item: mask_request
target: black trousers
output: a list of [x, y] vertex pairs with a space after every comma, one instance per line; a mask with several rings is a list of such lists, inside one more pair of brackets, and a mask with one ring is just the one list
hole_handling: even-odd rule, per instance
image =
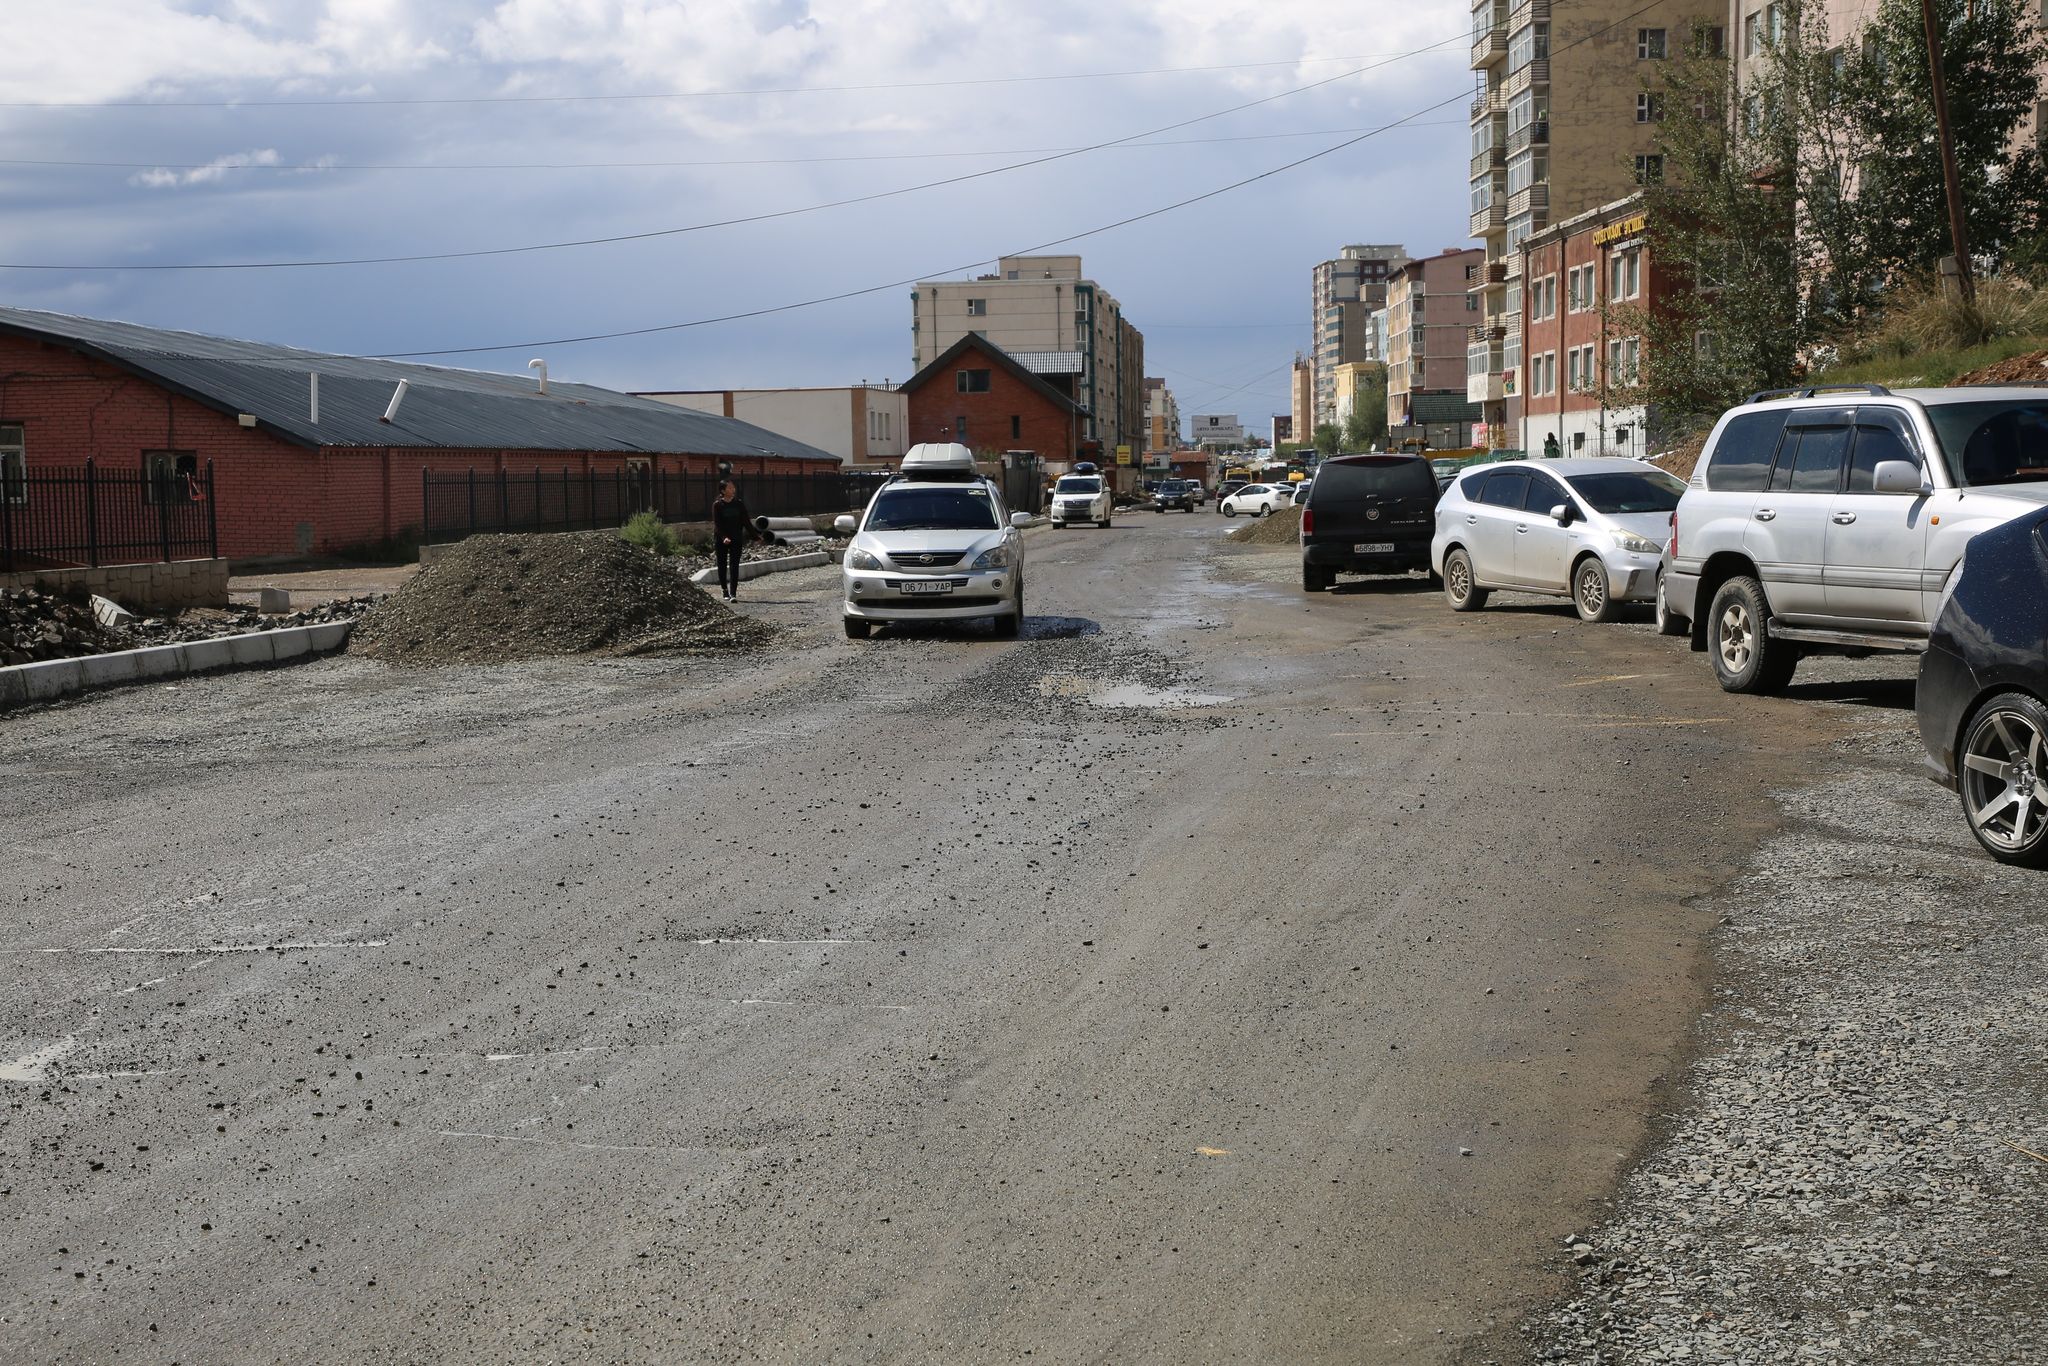
[[720, 540], [715, 547], [717, 575], [722, 593], [729, 595], [736, 595], [740, 580], [739, 567], [742, 555], [743, 544], [737, 537], [729, 541]]

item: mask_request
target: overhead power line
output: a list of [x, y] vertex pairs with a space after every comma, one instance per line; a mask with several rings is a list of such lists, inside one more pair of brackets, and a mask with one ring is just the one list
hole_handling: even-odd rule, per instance
[[866, 93], [910, 89], [937, 89], [1075, 81], [1111, 80], [1166, 75], [1214, 73], [1368, 60], [1399, 54], [1374, 53], [1345, 56], [1325, 56], [1196, 66], [827, 85], [733, 88], [569, 95], [511, 95], [218, 100], [0, 101], [0, 108], [35, 109], [185, 109], [359, 108], [430, 106], [561, 104], [709, 99], [828, 93]]
[[[320, 161], [299, 163], [249, 163], [142, 161], [102, 161], [32, 158], [0, 158], [0, 166], [121, 170], [126, 171], [204, 171], [218, 173], [436, 172], [559, 171], [716, 168], [884, 162], [1076, 153], [1087, 149], [1076, 146], [814, 156], [635, 161], [488, 163], [363, 163]], [[1121, 143], [1097, 150], [1129, 150], [1281, 140], [1344, 135], [1365, 130], [1356, 127]], [[1411, 128], [1463, 125], [1464, 120], [1441, 120], [1404, 125]]]
[[1064, 151], [932, 181], [800, 207], [681, 226], [597, 237], [495, 248], [369, 257], [264, 261], [158, 263], [34, 263], [0, 262], [0, 269], [48, 272], [178, 272], [322, 268], [443, 261], [536, 253], [665, 238], [719, 228], [765, 222], [873, 202], [1000, 175], [1146, 139], [1261, 106], [1355, 77], [1371, 70], [1467, 40], [1463, 33], [1377, 62], [1271, 95], [1152, 129]]
[[[667, 333], [791, 312], [908, 287], [923, 280], [960, 274], [1001, 258], [985, 256], [966, 263], [894, 281], [783, 304], [693, 320], [577, 336], [502, 344], [373, 353], [381, 358], [404, 359], [483, 354], [579, 344]], [[1007, 254], [1022, 255], [1079, 241], [1188, 207], [1292, 170], [1357, 145], [1383, 132], [1466, 100], [1465, 90], [1413, 112], [1406, 116], [1274, 168], [1152, 210]], [[1590, 41], [1654, 9], [1661, 0], [1649, 0], [1643, 6], [1552, 50], [1552, 56]]]

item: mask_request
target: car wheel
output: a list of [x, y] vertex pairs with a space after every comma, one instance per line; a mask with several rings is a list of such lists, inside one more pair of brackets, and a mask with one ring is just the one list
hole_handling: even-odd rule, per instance
[[1107, 516], [1100, 520], [1099, 527], [1107, 529], [1113, 525], [1113, 518]]
[[1611, 597], [1609, 580], [1605, 566], [1596, 556], [1587, 556], [1575, 570], [1573, 584], [1573, 602], [1581, 620], [1590, 623], [1606, 623], [1615, 619], [1617, 608]]
[[1222, 515], [1232, 518], [1235, 514], [1234, 508], [1226, 502], [1221, 508]]
[[1956, 764], [1960, 801], [1973, 834], [1986, 851], [2001, 862], [2034, 868], [2048, 867], [2048, 709], [2027, 694], [2008, 692], [1993, 697], [1968, 722]]
[[848, 639], [859, 640], [868, 638], [871, 630], [872, 623], [864, 619], [847, 616], [842, 618], [845, 634]]
[[1660, 572], [1657, 580], [1655, 595], [1655, 621], [1657, 635], [1675, 637], [1689, 635], [1690, 623], [1672, 612], [1667, 601], [1664, 577]]
[[1454, 549], [1446, 556], [1443, 577], [1444, 589], [1447, 600], [1454, 611], [1465, 612], [1483, 608], [1489, 592], [1476, 586], [1468, 554], [1462, 549]]
[[1714, 595], [1709, 620], [1709, 655], [1719, 684], [1726, 692], [1748, 694], [1768, 694], [1781, 691], [1790, 681], [1797, 664], [1797, 653], [1788, 642], [1778, 641], [1771, 634], [1771, 614], [1760, 583], [1754, 577], [1738, 576], [1723, 583]]
[[1303, 590], [1308, 593], [1323, 592], [1335, 586], [1335, 571], [1327, 567], [1310, 565], [1305, 563], [1303, 567]]

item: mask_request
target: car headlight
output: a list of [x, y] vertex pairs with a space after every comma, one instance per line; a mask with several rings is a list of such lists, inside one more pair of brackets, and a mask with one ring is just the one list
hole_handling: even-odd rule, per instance
[[1612, 532], [1614, 543], [1623, 551], [1640, 554], [1659, 554], [1662, 548], [1657, 542], [1635, 534], [1623, 531]]
[[861, 570], [878, 570], [884, 567], [881, 560], [870, 552], [858, 548], [848, 551], [845, 563], [850, 568]]
[[972, 570], [990, 570], [1008, 568], [1010, 561], [1010, 553], [1007, 545], [997, 545], [985, 551], [972, 562]]

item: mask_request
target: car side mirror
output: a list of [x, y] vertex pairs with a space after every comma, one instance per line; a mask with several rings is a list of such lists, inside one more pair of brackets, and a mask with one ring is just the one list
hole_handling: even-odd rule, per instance
[[834, 522], [834, 529], [836, 534], [844, 536], [852, 536], [856, 531], [856, 519], [850, 515], [839, 515]]
[[1010, 525], [1015, 528], [1023, 528], [1029, 526], [1032, 520], [1032, 515], [1020, 511], [1012, 513], [1010, 517]]
[[1910, 462], [1898, 460], [1879, 461], [1873, 470], [1872, 483], [1874, 492], [1885, 494], [1919, 494], [1925, 490], [1925, 482], [1921, 469]]
[[1548, 515], [1560, 525], [1568, 525], [1576, 518], [1575, 509], [1568, 503], [1559, 503], [1551, 507]]

